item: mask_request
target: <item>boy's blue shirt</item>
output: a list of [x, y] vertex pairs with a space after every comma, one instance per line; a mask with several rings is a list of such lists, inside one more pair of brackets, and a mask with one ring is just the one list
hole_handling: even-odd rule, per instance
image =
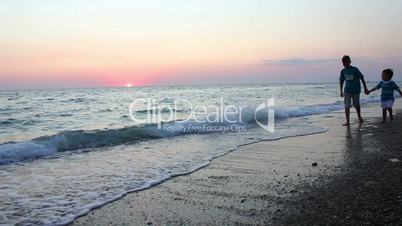
[[347, 93], [356, 94], [360, 94], [361, 92], [361, 85], [360, 80], [364, 78], [363, 74], [360, 71], [357, 67], [350, 66], [345, 68], [341, 71], [339, 80], [341, 81], [345, 81], [344, 92]]
[[378, 89], [382, 89], [381, 96], [381, 101], [395, 100], [394, 99], [394, 91], [400, 89], [396, 83], [394, 81], [390, 80], [391, 81], [380, 81], [378, 85], [375, 87]]

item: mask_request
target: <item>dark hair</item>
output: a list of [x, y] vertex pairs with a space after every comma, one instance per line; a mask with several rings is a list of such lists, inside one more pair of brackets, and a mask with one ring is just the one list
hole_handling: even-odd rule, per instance
[[389, 76], [390, 79], [392, 79], [394, 73], [393, 70], [388, 68], [388, 69], [383, 70], [383, 73], [388, 76]]
[[342, 62], [349, 63], [351, 63], [351, 59], [350, 56], [346, 55], [342, 57]]

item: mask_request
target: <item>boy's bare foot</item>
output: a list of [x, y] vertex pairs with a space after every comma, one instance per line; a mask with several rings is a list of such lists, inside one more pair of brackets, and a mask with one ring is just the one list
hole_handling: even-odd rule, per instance
[[363, 123], [364, 122], [363, 118], [360, 117], [359, 119], [359, 123]]
[[341, 125], [345, 126], [350, 126], [350, 124], [351, 123], [347, 122]]

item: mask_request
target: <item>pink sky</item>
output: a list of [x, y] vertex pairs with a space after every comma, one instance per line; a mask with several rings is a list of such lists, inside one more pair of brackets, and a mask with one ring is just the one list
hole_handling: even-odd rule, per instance
[[[150, 85], [239, 83], [336, 81], [341, 65], [338, 60], [345, 54], [350, 54], [355, 65], [359, 66], [370, 80], [379, 80], [378, 75], [383, 67], [393, 67], [397, 73], [402, 70], [401, 54], [402, 48], [402, 31], [400, 23], [402, 15], [402, 4], [398, 1], [355, 1], [346, 9], [341, 1], [282, 1], [278, 2], [253, 0], [249, 1], [190, 1], [186, 2], [174, 0], [168, 3], [162, 0], [154, 2], [112, 1], [33, 1], [27, 0], [19, 1], [3, 0], [0, 5], [0, 89], [9, 88], [93, 87], [100, 86], [123, 86], [128, 83], [135, 85]], [[359, 3], [364, 5], [356, 14]]]

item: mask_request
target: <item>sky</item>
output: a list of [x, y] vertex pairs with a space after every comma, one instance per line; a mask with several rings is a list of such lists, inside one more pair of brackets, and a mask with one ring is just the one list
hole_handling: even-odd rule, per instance
[[135, 86], [155, 85], [210, 84], [281, 82], [318, 82], [337, 81], [342, 67], [339, 59], [346, 54], [351, 56], [354, 65], [359, 67], [368, 80], [379, 81], [381, 70], [388, 67], [395, 69], [395, 80], [401, 80], [402, 72], [402, 1], [392, 0], [284, 0], [278, 1], [266, 0], [68, 0], [0, 0], [0, 89], [23, 88], [94, 87], [124, 86], [129, 83]]

